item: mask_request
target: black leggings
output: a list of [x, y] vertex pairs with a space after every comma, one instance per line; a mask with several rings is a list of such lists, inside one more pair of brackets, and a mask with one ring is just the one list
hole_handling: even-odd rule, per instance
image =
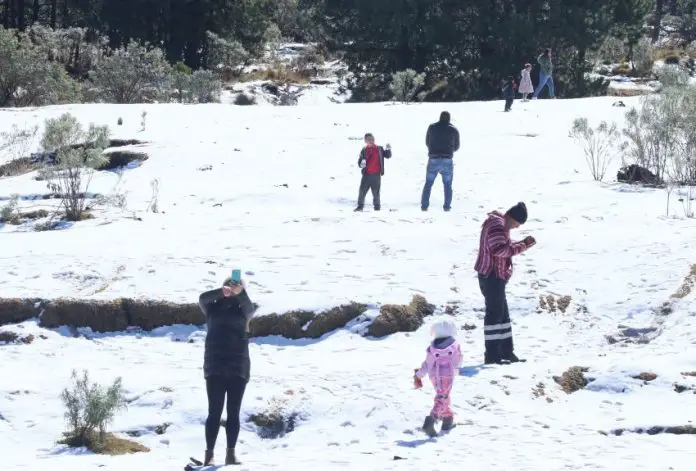
[[227, 418], [226, 425], [227, 447], [234, 448], [238, 438], [240, 430], [240, 413], [241, 405], [247, 382], [243, 378], [237, 377], [209, 376], [206, 380], [206, 385], [208, 400], [208, 415], [205, 426], [206, 442], [207, 450], [213, 450], [218, 436], [225, 398], [227, 395]]

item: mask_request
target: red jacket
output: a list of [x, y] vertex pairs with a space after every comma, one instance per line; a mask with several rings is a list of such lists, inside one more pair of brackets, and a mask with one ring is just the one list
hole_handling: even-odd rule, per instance
[[[384, 176], [384, 159], [388, 159], [392, 157], [392, 153], [390, 149], [385, 149], [381, 146], [375, 146], [379, 156], [379, 174]], [[370, 163], [368, 156], [367, 146], [364, 146], [359, 155], [358, 166], [362, 167], [362, 161], [367, 160], [365, 168], [362, 168], [362, 171], [363, 175], [367, 173], [367, 170]]]

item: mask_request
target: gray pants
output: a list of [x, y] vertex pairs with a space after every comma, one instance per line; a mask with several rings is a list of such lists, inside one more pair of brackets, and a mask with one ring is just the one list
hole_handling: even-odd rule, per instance
[[364, 174], [361, 180], [359, 192], [358, 202], [357, 204], [358, 208], [363, 208], [368, 191], [372, 191], [374, 209], [380, 209], [381, 205], [380, 196], [381, 178], [381, 174]]

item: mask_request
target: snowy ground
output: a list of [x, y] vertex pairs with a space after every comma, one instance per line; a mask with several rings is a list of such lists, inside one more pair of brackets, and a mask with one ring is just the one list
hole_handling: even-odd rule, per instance
[[[297, 429], [280, 440], [263, 440], [245, 423], [239, 447], [244, 469], [488, 470], [493, 469], [546, 470], [581, 469], [691, 470], [694, 444], [691, 436], [655, 435], [602, 436], [598, 430], [688, 424], [693, 418], [695, 394], [674, 392], [673, 382], [694, 387], [696, 378], [680, 375], [695, 370], [696, 306], [693, 294], [676, 304], [673, 314], [658, 319], [652, 312], [675, 291], [696, 259], [694, 221], [665, 216], [665, 192], [591, 182], [583, 157], [567, 135], [575, 116], [621, 121], [625, 109], [612, 107], [613, 98], [515, 103], [512, 113], [502, 113], [503, 103], [307, 106], [287, 108], [171, 105], [150, 106], [84, 105], [0, 111], [0, 132], [70, 111], [84, 121], [112, 125], [116, 137], [145, 139], [150, 160], [124, 174], [118, 191], [127, 193], [128, 211], [106, 209], [95, 212], [97, 218], [61, 231], [34, 233], [28, 227], [0, 227], [0, 297], [24, 296], [106, 298], [139, 296], [193, 302], [201, 291], [217, 285], [235, 265], [243, 268], [261, 314], [301, 307], [318, 309], [350, 300], [373, 303], [406, 302], [418, 292], [437, 305], [459, 302], [458, 324], [475, 323], [478, 329], [461, 332], [466, 365], [455, 385], [453, 399], [459, 427], [446, 437], [426, 441], [417, 429], [431, 404], [432, 389], [411, 390], [411, 376], [428, 343], [428, 328], [375, 342], [345, 330], [316, 342], [289, 342], [277, 338], [259, 339], [252, 347], [252, 378], [244, 405], [244, 416], [265, 408], [274, 397], [288, 397], [287, 409], [303, 417]], [[5, 329], [38, 335], [32, 345], [0, 346], [0, 451], [9, 469], [179, 469], [191, 455], [201, 456], [206, 405], [202, 369], [202, 333], [191, 327], [172, 327], [146, 335], [112, 335], [75, 338], [67, 331], [44, 331], [31, 322]], [[517, 260], [516, 273], [508, 291], [518, 353], [530, 362], [506, 367], [482, 368], [482, 302], [473, 270], [480, 225], [488, 210], [503, 209], [520, 200], [527, 201], [531, 218], [517, 237], [534, 234], [539, 244]], [[72, 452], [54, 444], [64, 427], [59, 395], [73, 368], [88, 368], [96, 380], [109, 381], [119, 374], [134, 401], [111, 427], [117, 433], [172, 422], [166, 434], [139, 437], [152, 453], [110, 458]], [[450, 110], [463, 138], [455, 163], [453, 212], [442, 212], [442, 184], [435, 184], [429, 213], [420, 212], [419, 201], [426, 162], [423, 134], [442, 109]], [[353, 214], [360, 174], [356, 164], [362, 136], [367, 130], [394, 149], [383, 180], [383, 211]], [[595, 381], [585, 390], [566, 396], [551, 378], [573, 365], [588, 366]], [[607, 344], [604, 337], [622, 326], [640, 329], [660, 324], [657, 337], [648, 344]], [[46, 194], [45, 184], [27, 176], [0, 180], [0, 196]], [[571, 313], [554, 315], [535, 312], [539, 296], [547, 294], [572, 295]], [[109, 193], [118, 177], [106, 171], [94, 178], [92, 192]], [[146, 212], [154, 178], [160, 181], [159, 214]], [[630, 376], [652, 370], [659, 378], [646, 385]], [[22, 207], [41, 208], [47, 201], [30, 199]], [[546, 395], [536, 398], [532, 391], [542, 381]], [[140, 113], [147, 109], [146, 129], [140, 132]], [[217, 455], [224, 455], [224, 435], [221, 431]], [[608, 172], [611, 182], [619, 161]]]

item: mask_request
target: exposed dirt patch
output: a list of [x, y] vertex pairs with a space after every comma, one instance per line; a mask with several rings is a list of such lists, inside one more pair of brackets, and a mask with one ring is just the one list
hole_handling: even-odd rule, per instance
[[85, 447], [96, 454], [109, 455], [120, 455], [131, 454], [141, 452], [148, 452], [151, 450], [137, 442], [121, 438], [109, 433], [102, 434], [94, 433], [84, 437], [74, 436], [67, 436], [58, 442], [73, 448]]
[[20, 335], [14, 332], [6, 331], [0, 331], [0, 344], [6, 343], [7, 344], [31, 344], [35, 339], [34, 335], [30, 334], [25, 336]]
[[108, 146], [110, 148], [115, 148], [127, 146], [147, 144], [147, 141], [142, 141], [135, 139], [110, 139]]
[[12, 215], [7, 221], [1, 218], [2, 222], [13, 225], [20, 225], [26, 222], [34, 220], [41, 219], [45, 218], [49, 216], [49, 212], [45, 210], [36, 210], [34, 211], [20, 212]]
[[283, 396], [273, 397], [269, 402], [268, 408], [262, 412], [250, 415], [248, 421], [257, 426], [257, 433], [261, 438], [270, 439], [279, 438], [295, 430], [301, 418], [299, 413], [290, 410], [289, 403], [289, 399], [296, 394], [293, 390], [287, 390]]
[[626, 429], [622, 428], [612, 430], [608, 432], [600, 431], [601, 434], [606, 435], [611, 435], [620, 436], [626, 433], [631, 433], [652, 435], [665, 434], [685, 435], [689, 434], [693, 435], [696, 434], [696, 428], [691, 425], [683, 425], [679, 426], [655, 426], [643, 428]]
[[585, 377], [584, 373], [589, 371], [589, 367], [574, 366], [563, 372], [561, 376], [554, 376], [553, 379], [556, 383], [560, 385], [563, 391], [569, 394], [584, 389], [591, 380]]
[[110, 160], [97, 170], [113, 170], [127, 166], [133, 163], [140, 163], [149, 159], [149, 157], [146, 153], [123, 150], [119, 151], [111, 151], [104, 154]]
[[545, 383], [541, 382], [539, 382], [536, 386], [532, 388], [532, 394], [534, 398], [545, 398], [545, 399], [548, 403], [552, 403], [553, 399], [552, 398], [547, 396], [546, 391], [546, 387]]
[[681, 374], [686, 377], [696, 377], [696, 371], [691, 371], [693, 372], [682, 372]]
[[639, 374], [631, 377], [634, 379], [636, 379], [648, 382], [655, 380], [658, 376], [654, 373], [650, 372], [643, 372]]
[[432, 315], [435, 309], [434, 305], [428, 303], [426, 299], [422, 296], [416, 294], [409, 305], [385, 305], [381, 307], [380, 313], [373, 321], [368, 328], [367, 335], [379, 338], [398, 332], [411, 332], [415, 331], [422, 326], [425, 317]]
[[688, 392], [692, 392], [696, 395], [696, 387], [677, 383], [674, 383], [674, 391], [680, 394], [683, 393]]

